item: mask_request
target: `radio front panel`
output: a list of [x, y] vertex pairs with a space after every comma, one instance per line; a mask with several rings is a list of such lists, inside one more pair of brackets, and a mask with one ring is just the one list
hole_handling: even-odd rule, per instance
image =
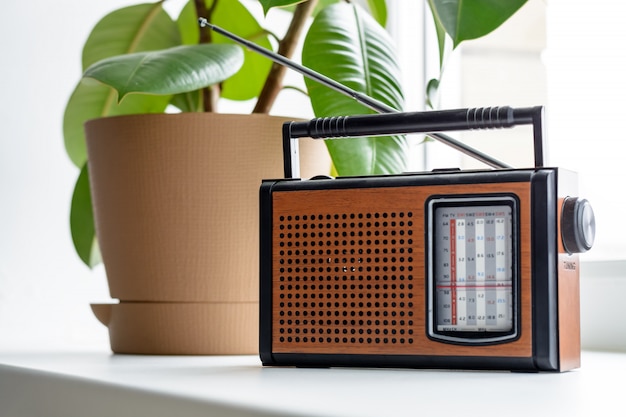
[[[561, 271], [559, 256], [577, 264], [577, 255], [564, 253], [558, 239], [560, 208], [564, 199], [557, 197], [557, 189], [571, 191], [561, 183], [571, 179], [568, 173], [560, 176], [555, 169], [475, 173], [444, 173], [346, 179], [266, 181], [261, 190], [261, 357], [265, 365], [334, 366], [388, 366], [549, 370], [564, 370], [578, 366], [579, 345], [578, 310], [568, 307], [577, 294], [577, 271]], [[558, 298], [563, 291], [572, 293], [559, 305]], [[568, 279], [559, 286], [559, 275]]]
[[[445, 261], [429, 262], [425, 232], [437, 220], [427, 215], [428, 203], [432, 195], [438, 195], [437, 201], [462, 198], [466, 202], [514, 194], [524, 201], [529, 201], [529, 183], [483, 184], [474, 196], [468, 196], [467, 186], [409, 187], [344, 190], [318, 190], [302, 192], [278, 192], [274, 194], [273, 233], [273, 351], [277, 353], [335, 353], [433, 355], [448, 355], [451, 347], [457, 354], [463, 350], [460, 346], [447, 346], [430, 338], [459, 341], [452, 333], [460, 333], [467, 344], [484, 343], [494, 331], [483, 331], [477, 325], [470, 330], [472, 320], [456, 312], [476, 310], [467, 299], [489, 295], [489, 303], [494, 302], [492, 291], [463, 291], [461, 266], [476, 269], [475, 253], [465, 253], [473, 260], [466, 260], [459, 244], [455, 256], [459, 257], [454, 285], [455, 299], [448, 301], [456, 305], [454, 330], [444, 322], [444, 299], [442, 277], [448, 270], [441, 266]], [[531, 356], [532, 350], [530, 332], [528, 328], [524, 337], [510, 345], [483, 346], [478, 352], [475, 346], [470, 347], [472, 355]], [[512, 291], [512, 274], [530, 294], [530, 260], [525, 261], [516, 272], [511, 264], [507, 265], [508, 289]], [[513, 316], [523, 310], [530, 314], [530, 299], [517, 306], [517, 293], [505, 295], [503, 287], [495, 292], [509, 301], [507, 319], [519, 323]], [[517, 235], [515, 246], [509, 229], [509, 251], [518, 247], [530, 252], [530, 231], [528, 227]], [[506, 282], [496, 280], [495, 276], [471, 277], [466, 282], [500, 285]], [[526, 203], [515, 216], [524, 216], [526, 225], [530, 223], [530, 209]], [[427, 274], [438, 272], [439, 276], [428, 285]], [[519, 329], [494, 332], [519, 335]], [[490, 253], [487, 262], [490, 266], [494, 253]], [[313, 206], [325, 209], [312, 211]], [[508, 259], [510, 264], [513, 257], [509, 252]], [[434, 308], [439, 305], [439, 314]]]

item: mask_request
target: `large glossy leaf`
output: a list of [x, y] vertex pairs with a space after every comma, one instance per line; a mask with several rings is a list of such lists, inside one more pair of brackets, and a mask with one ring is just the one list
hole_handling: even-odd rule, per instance
[[264, 14], [266, 15], [271, 8], [276, 7], [283, 7], [292, 5], [303, 2], [305, 0], [259, 0], [263, 8]]
[[155, 2], [127, 7], [116, 10], [102, 18], [93, 29], [83, 47], [82, 59], [83, 71], [92, 64], [102, 59], [112, 56], [140, 51], [161, 49], [181, 44], [177, 27], [171, 18], [162, 8], [162, 2]]
[[[399, 110], [403, 109], [403, 97], [400, 81], [400, 73], [391, 40], [386, 31], [358, 6], [345, 3], [339, 3], [325, 9], [315, 19], [305, 39], [302, 56], [303, 64], [357, 91], [379, 100]], [[369, 138], [326, 140], [334, 165], [339, 175], [360, 175], [402, 172], [406, 167], [407, 146], [404, 137], [373, 137]], [[317, 117], [374, 113], [356, 101], [306, 78], [306, 83], [314, 111]]]
[[84, 74], [84, 78], [92, 78], [110, 86], [119, 92], [119, 102], [129, 93], [139, 93], [159, 95], [168, 95], [184, 93], [206, 87], [220, 82], [237, 72], [243, 62], [243, 51], [237, 45], [215, 44], [202, 44], [179, 46], [163, 50], [143, 52], [112, 57], [99, 61], [88, 68]]
[[[176, 24], [162, 8], [160, 2], [152, 4], [143, 4], [119, 9], [103, 17], [96, 25], [90, 34], [83, 49], [82, 60], [83, 70], [99, 60], [113, 56], [141, 51], [162, 49], [180, 45], [180, 37]], [[102, 86], [89, 86], [79, 83], [72, 94], [64, 113], [63, 130], [66, 150], [73, 163], [79, 168], [83, 166], [86, 160], [85, 143], [83, 124], [88, 119], [112, 115], [163, 111], [167, 103], [167, 97], [147, 97], [129, 99], [119, 106], [115, 105], [116, 91]]]
[[[255, 43], [267, 49], [272, 49], [269, 35], [245, 6], [239, 0], [220, 0], [209, 19], [212, 23]], [[233, 100], [248, 100], [258, 96], [272, 65], [271, 61], [255, 52], [244, 49], [244, 63], [240, 70], [221, 84], [221, 97]], [[177, 21], [184, 44], [197, 44], [199, 37], [199, 26], [193, 2], [189, 2], [183, 9]], [[233, 41], [213, 32], [211, 34], [213, 43], [220, 43], [233, 44]], [[212, 4], [210, 0], [206, 4]]]
[[101, 262], [100, 253], [95, 234], [95, 227], [91, 199], [87, 164], [85, 164], [81, 170], [80, 174], [76, 183], [72, 198], [70, 217], [70, 224], [73, 242], [77, 253], [82, 261], [91, 268]]
[[462, 41], [479, 38], [489, 33], [497, 28], [516, 12], [519, 8], [525, 4], [527, 0], [475, 0], [469, 1], [465, 0], [431, 0], [430, 4], [446, 31], [452, 39], [454, 47], [458, 46]]

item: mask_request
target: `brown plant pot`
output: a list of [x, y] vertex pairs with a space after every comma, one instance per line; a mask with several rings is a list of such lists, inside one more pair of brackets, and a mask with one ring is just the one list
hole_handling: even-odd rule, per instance
[[[282, 123], [291, 119], [262, 115], [236, 115], [205, 113], [184, 113], [123, 116], [95, 119], [85, 124], [91, 188], [97, 234], [111, 297], [119, 300], [119, 304], [99, 304], [91, 306], [99, 320], [108, 326], [112, 351], [119, 353], [173, 354], [253, 354], [258, 352], [258, 252], [258, 191], [262, 178], [282, 178]], [[322, 142], [301, 141], [303, 177], [329, 172], [330, 161]]]

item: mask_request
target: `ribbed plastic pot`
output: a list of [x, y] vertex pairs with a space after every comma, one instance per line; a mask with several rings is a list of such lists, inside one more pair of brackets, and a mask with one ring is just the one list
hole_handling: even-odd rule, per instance
[[[92, 196], [97, 235], [111, 295], [118, 303], [92, 305], [93, 313], [108, 327], [112, 351], [119, 353], [172, 354], [254, 354], [258, 352], [259, 218], [258, 192], [262, 178], [282, 178], [282, 124], [293, 119], [262, 115], [243, 115], [204, 113], [184, 113], [122, 116], [94, 119], [85, 124]], [[301, 139], [301, 161], [303, 177], [329, 173], [330, 164], [324, 143]]]

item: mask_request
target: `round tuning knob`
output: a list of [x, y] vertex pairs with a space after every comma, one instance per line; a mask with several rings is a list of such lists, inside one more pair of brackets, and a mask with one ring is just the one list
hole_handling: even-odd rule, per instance
[[576, 197], [566, 197], [562, 205], [561, 224], [561, 234], [563, 245], [566, 251], [571, 254], [576, 253], [582, 253], [588, 251], [592, 247], [595, 237], [595, 218], [593, 210], [589, 202], [585, 199], [580, 199]]

